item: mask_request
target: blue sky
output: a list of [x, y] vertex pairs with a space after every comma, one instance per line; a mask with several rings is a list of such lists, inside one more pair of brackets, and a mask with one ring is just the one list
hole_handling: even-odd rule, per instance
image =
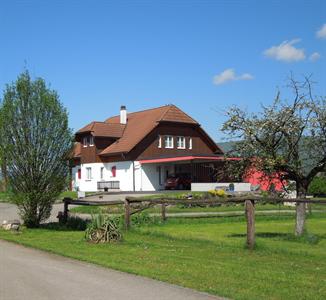
[[326, 1], [133, 1], [1, 1], [0, 3], [0, 89], [4, 89], [6, 83], [11, 83], [26, 66], [33, 77], [42, 77], [59, 93], [61, 100], [69, 111], [70, 125], [75, 130], [94, 120], [101, 121], [110, 116], [118, 113], [121, 104], [126, 104], [128, 111], [135, 111], [171, 103], [175, 104], [195, 118], [217, 142], [225, 136], [219, 131], [225, 118], [224, 111], [234, 103], [251, 111], [258, 111], [261, 103], [267, 104], [272, 101], [278, 88], [285, 88], [285, 81], [291, 71], [297, 77], [313, 74], [313, 78], [316, 83], [315, 94], [326, 95], [326, 24]]

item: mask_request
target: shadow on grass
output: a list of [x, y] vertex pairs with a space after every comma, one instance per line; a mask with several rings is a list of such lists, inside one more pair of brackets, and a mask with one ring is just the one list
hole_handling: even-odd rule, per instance
[[[318, 244], [320, 240], [325, 239], [326, 239], [326, 235], [325, 234], [321, 235], [317, 235], [310, 233], [305, 233], [302, 237], [298, 237], [293, 234], [289, 233], [266, 232], [265, 232], [258, 232], [260, 233], [256, 233], [256, 237], [263, 238], [268, 238], [282, 240], [287, 241], [304, 243], [313, 244]], [[226, 237], [233, 238], [245, 238], [247, 234], [231, 234], [226, 236]]]

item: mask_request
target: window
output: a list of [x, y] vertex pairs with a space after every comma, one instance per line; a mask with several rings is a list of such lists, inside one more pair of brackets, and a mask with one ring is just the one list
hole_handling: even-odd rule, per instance
[[81, 179], [81, 169], [78, 169], [78, 179]]
[[173, 137], [171, 136], [165, 136], [165, 148], [171, 148], [175, 147], [173, 145]]
[[179, 136], [177, 138], [177, 148], [180, 149], [185, 149], [185, 137]]
[[192, 142], [192, 138], [189, 138], [189, 149], [192, 149], [192, 145], [193, 147]]
[[91, 136], [86, 137], [88, 136], [84, 137], [83, 138], [83, 147], [92, 146], [94, 146], [94, 138], [95, 137]]
[[88, 180], [92, 180], [92, 168], [91, 167], [87, 167], [86, 170], [86, 179]]
[[161, 148], [162, 146], [162, 140], [161, 136], [158, 136], [158, 148]]
[[89, 146], [94, 146], [94, 138], [95, 137], [91, 136], [89, 138]]
[[85, 137], [83, 139], [83, 147], [87, 147], [88, 145], [88, 139], [89, 138]]
[[100, 172], [100, 179], [103, 180], [104, 178], [104, 167], [101, 167]]
[[116, 166], [113, 166], [111, 169], [111, 175], [112, 173], [111, 177], [116, 177]]

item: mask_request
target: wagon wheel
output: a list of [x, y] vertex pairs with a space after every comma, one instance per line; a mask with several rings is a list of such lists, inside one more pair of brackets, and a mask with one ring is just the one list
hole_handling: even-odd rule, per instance
[[98, 243], [98, 239], [97, 230], [93, 230], [95, 229], [91, 230], [90, 234], [89, 235], [89, 239], [93, 242]]

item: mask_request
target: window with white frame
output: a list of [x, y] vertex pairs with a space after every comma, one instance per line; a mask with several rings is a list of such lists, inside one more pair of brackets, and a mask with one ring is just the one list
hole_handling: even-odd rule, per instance
[[172, 148], [174, 147], [173, 142], [173, 136], [165, 136], [165, 148]]
[[86, 170], [86, 180], [92, 180], [92, 168], [91, 167], [87, 167]]
[[87, 147], [88, 145], [88, 138], [87, 137], [83, 137], [83, 147]]
[[162, 140], [161, 136], [158, 136], [158, 148], [161, 148], [162, 146]]
[[193, 143], [192, 142], [192, 138], [189, 138], [189, 149], [192, 149]]
[[177, 149], [185, 149], [185, 137], [181, 136], [178, 136], [177, 139]]
[[101, 167], [100, 170], [100, 179], [103, 180], [104, 178], [104, 167]]
[[94, 138], [95, 137], [91, 136], [89, 138], [89, 146], [94, 146]]

